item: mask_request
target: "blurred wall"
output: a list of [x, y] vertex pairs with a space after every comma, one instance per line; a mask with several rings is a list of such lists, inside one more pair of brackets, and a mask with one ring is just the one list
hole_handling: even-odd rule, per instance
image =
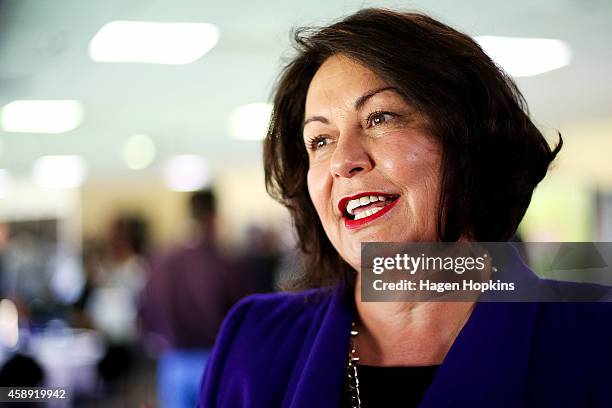
[[[191, 193], [169, 191], [161, 181], [100, 181], [91, 180], [83, 186], [81, 192], [83, 237], [107, 237], [110, 224], [119, 213], [141, 214], [149, 221], [154, 245], [165, 247], [172, 245], [184, 238], [189, 233], [189, 224], [186, 219], [188, 215], [188, 200]], [[218, 223], [220, 239], [227, 245], [233, 246], [241, 243], [245, 229], [250, 225], [271, 226], [279, 226], [283, 228], [288, 225], [286, 210], [268, 196], [265, 190], [263, 172], [260, 167], [246, 167], [227, 170], [215, 177], [214, 188], [218, 195], [219, 213]]]

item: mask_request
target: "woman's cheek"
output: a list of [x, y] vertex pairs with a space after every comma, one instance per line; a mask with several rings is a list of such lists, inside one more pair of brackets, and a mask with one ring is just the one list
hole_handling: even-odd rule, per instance
[[323, 217], [325, 216], [324, 209], [329, 202], [331, 191], [329, 178], [329, 169], [319, 164], [313, 164], [309, 169], [307, 175], [307, 182], [309, 194], [317, 212], [323, 223], [324, 221]]

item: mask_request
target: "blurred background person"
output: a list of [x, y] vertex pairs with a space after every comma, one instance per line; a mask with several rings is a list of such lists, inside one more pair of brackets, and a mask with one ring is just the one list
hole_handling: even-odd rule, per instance
[[81, 299], [90, 318], [93, 327], [103, 333], [108, 343], [105, 354], [98, 366], [99, 373], [106, 385], [113, 387], [119, 379], [128, 375], [132, 367], [138, 343], [138, 332], [137, 323], [139, 299], [145, 284], [146, 254], [148, 247], [148, 225], [143, 217], [135, 215], [119, 215], [111, 224], [106, 254], [100, 260], [83, 292], [87, 299]]
[[148, 280], [142, 301], [142, 321], [144, 334], [159, 347], [161, 352], [158, 363], [158, 398], [161, 407], [194, 407], [197, 401], [201, 376], [221, 323], [226, 313], [240, 295], [242, 286], [237, 277], [236, 266], [229, 262], [219, 251], [216, 234], [216, 199], [212, 190], [202, 190], [192, 194], [190, 198], [190, 209], [194, 227], [191, 235], [185, 243], [170, 253], [157, 259], [149, 270]]
[[239, 263], [240, 275], [240, 282], [247, 293], [267, 293], [276, 290], [275, 283], [277, 279], [277, 273], [281, 264], [282, 256], [282, 244], [278, 233], [273, 228], [265, 228], [255, 225], [250, 225], [247, 230], [247, 243]]
[[145, 283], [146, 253], [148, 238], [146, 221], [139, 216], [119, 216], [111, 224], [107, 245], [90, 278], [93, 282], [93, 286], [86, 301], [88, 310], [93, 320], [93, 325], [105, 333], [109, 338], [119, 342], [133, 342], [137, 334], [136, 320], [139, 297]]

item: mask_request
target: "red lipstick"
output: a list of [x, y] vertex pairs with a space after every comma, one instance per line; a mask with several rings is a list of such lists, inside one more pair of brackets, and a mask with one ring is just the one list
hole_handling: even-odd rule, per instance
[[[378, 192], [363, 192], [352, 196], [343, 198], [338, 204], [338, 208], [343, 215], [345, 227], [348, 229], [356, 229], [376, 219], [381, 217], [392, 209], [398, 201], [399, 196]], [[368, 216], [358, 219], [352, 219], [346, 209], [348, 202], [365, 196], [382, 196], [386, 197], [385, 204], [376, 212]]]

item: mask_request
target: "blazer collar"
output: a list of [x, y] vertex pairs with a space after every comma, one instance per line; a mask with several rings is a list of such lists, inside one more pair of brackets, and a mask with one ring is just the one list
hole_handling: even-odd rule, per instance
[[[537, 303], [478, 302], [471, 315], [453, 344], [432, 382], [421, 403], [422, 407], [465, 407], [482, 406], [513, 407], [522, 405], [532, 335], [537, 308]], [[343, 285], [334, 289], [330, 298], [323, 306], [322, 315], [315, 323], [315, 328], [308, 333], [291, 380], [283, 407], [339, 407], [348, 352], [351, 322], [355, 319], [355, 310], [352, 295]], [[538, 278], [524, 265], [515, 251], [511, 250], [510, 259], [505, 263], [504, 271], [519, 275], [533, 282]]]
[[[432, 382], [421, 403], [421, 407], [473, 407], [477, 406], [520, 407], [524, 405], [523, 401], [528, 365], [537, 310], [537, 302], [496, 302], [480, 301], [476, 305], [470, 317], [453, 344]], [[510, 248], [506, 262], [501, 272], [502, 276], [512, 275], [514, 281], [520, 281], [527, 288], [538, 288], [538, 278], [522, 261], [515, 248]]]
[[339, 285], [332, 289], [331, 295], [321, 305], [321, 309], [306, 337], [290, 380], [283, 407], [328, 407], [339, 408], [347, 360], [351, 324], [355, 316], [353, 299], [345, 285]]
[[536, 303], [478, 303], [471, 316], [452, 346], [432, 382], [421, 403], [421, 407], [473, 407], [477, 406], [518, 407], [523, 406], [522, 400], [524, 393], [533, 328], [536, 312]]

